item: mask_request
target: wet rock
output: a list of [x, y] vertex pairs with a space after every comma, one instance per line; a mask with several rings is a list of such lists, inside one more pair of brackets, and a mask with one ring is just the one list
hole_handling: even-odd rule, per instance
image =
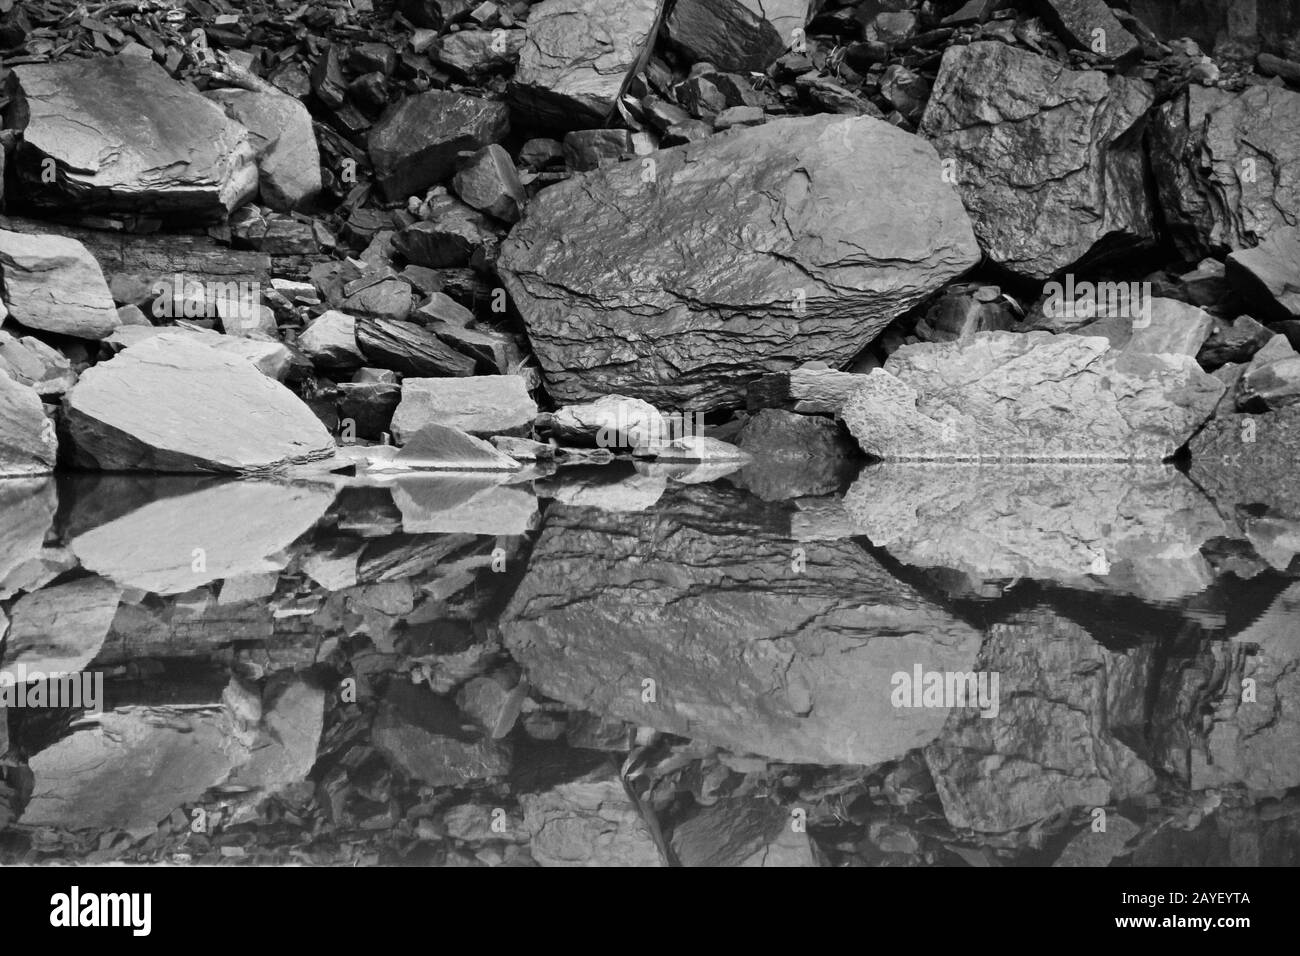
[[1074, 48], [1092, 52], [1104, 58], [1117, 59], [1140, 50], [1138, 42], [1121, 24], [1104, 0], [1048, 0], [1040, 5], [1047, 23]]
[[120, 588], [104, 578], [92, 576], [78, 579], [25, 594], [15, 602], [12, 608], [9, 634], [4, 646], [3, 669], [11, 672], [20, 664], [30, 673], [36, 670], [44, 674], [76, 674], [86, 669], [97, 655], [112, 624], [122, 593]]
[[14, 380], [6, 373], [0, 370], [0, 477], [40, 475], [54, 472], [58, 444], [53, 423], [45, 414], [41, 400], [35, 389]]
[[799, 763], [877, 763], [933, 739], [947, 712], [892, 707], [890, 676], [922, 659], [935, 668], [970, 666], [980, 635], [895, 579], [856, 545], [846, 542], [793, 544], [782, 510], [717, 486], [694, 486], [670, 493], [652, 514], [614, 513], [552, 504], [523, 580], [502, 617], [502, 633], [511, 652], [540, 692], [577, 707], [743, 752]]
[[507, 222], [515, 222], [520, 218], [526, 199], [523, 188], [509, 154], [500, 146], [493, 144], [476, 153], [453, 178], [453, 188], [463, 201], [474, 208]]
[[1028, 826], [1070, 809], [1108, 806], [1152, 792], [1156, 783], [1154, 772], [1131, 750], [1110, 733], [1108, 714], [1118, 681], [1134, 679], [1122, 655], [1106, 650], [1081, 627], [1040, 608], [991, 627], [974, 670], [999, 675], [998, 713], [989, 719], [974, 711], [954, 712], [939, 741], [926, 749], [925, 755], [949, 824], [982, 832], [1003, 832]]
[[1258, 313], [1270, 321], [1283, 321], [1300, 318], [1300, 231], [1295, 228], [1277, 228], [1257, 247], [1235, 251], [1227, 257], [1227, 273], [1230, 282], [1248, 301], [1257, 306]]
[[639, 468], [630, 474], [607, 466], [593, 467], [568, 467], [546, 480], [537, 483], [538, 493], [569, 506], [591, 508], [614, 513], [643, 512], [654, 507], [666, 492], [668, 483], [667, 475], [652, 473]]
[[630, 131], [618, 129], [598, 129], [594, 130], [573, 130], [565, 135], [562, 146], [565, 163], [571, 170], [583, 172], [605, 167], [633, 155], [633, 149]]
[[977, 335], [970, 342], [905, 346], [892, 354], [883, 369], [874, 369], [844, 408], [844, 420], [865, 453], [888, 459], [1039, 460], [1081, 459], [1162, 461], [1173, 455], [1211, 415], [1224, 386], [1199, 368], [1190, 356], [1111, 351], [1103, 338], [1029, 333], [990, 332]]
[[389, 109], [369, 133], [368, 147], [377, 180], [389, 200], [401, 200], [451, 178], [460, 152], [477, 150], [503, 139], [510, 128], [507, 109], [499, 103], [458, 93], [435, 90], [407, 97]]
[[525, 125], [543, 127], [549, 131], [600, 127], [612, 112], [627, 77], [641, 59], [660, 17], [661, 0], [622, 0], [614, 4], [585, 0], [544, 0], [530, 9], [524, 43], [509, 91], [511, 107]]
[[1239, 380], [1236, 399], [1237, 409], [1243, 411], [1263, 411], [1300, 403], [1300, 357], [1284, 336], [1276, 335], [1253, 356]]
[[[175, 81], [153, 60], [131, 57], [104, 57], [16, 66], [15, 70], [31, 114], [16, 165], [34, 203], [116, 212], [156, 212], [222, 219], [256, 192], [258, 176], [248, 132], [190, 86]], [[51, 184], [42, 173], [45, 157], [55, 159], [56, 179]]]
[[663, 434], [665, 429], [664, 418], [652, 405], [639, 399], [611, 394], [589, 403], [564, 406], [551, 415], [538, 418], [538, 425], [563, 444], [583, 447], [616, 448], [633, 448]]
[[538, 408], [529, 395], [523, 378], [510, 375], [485, 375], [461, 379], [409, 378], [403, 382], [401, 402], [393, 418], [393, 435], [399, 444], [429, 423], [444, 425], [481, 437], [496, 435], [522, 435], [530, 431]]
[[[924, 141], [871, 118], [811, 117], [771, 123], [757, 129], [651, 154], [659, 189], [641, 182], [643, 163], [621, 164], [549, 188], [539, 195], [502, 248], [499, 264], [503, 280], [524, 319], [552, 397], [574, 403], [613, 391], [672, 407], [700, 410], [741, 403], [748, 380], [804, 360], [845, 363], [900, 313], [974, 262], [978, 253], [964, 213], [940, 177], [936, 158]], [[888, 196], [911, 195], [903, 214]], [[629, 283], [627, 261], [640, 263]], [[733, 249], [735, 254], [718, 259], [717, 248]]]
[[514, 460], [502, 454], [486, 441], [467, 434], [456, 428], [431, 422], [427, 422], [418, 429], [404, 434], [404, 448], [389, 462], [394, 468], [403, 469], [478, 471], [517, 471], [519, 466]]
[[53, 235], [36, 236], [0, 230], [0, 278], [3, 282], [4, 302], [13, 318], [29, 328], [87, 339], [103, 339], [121, 325], [108, 286], [97, 262], [82, 243], [74, 239]]
[[358, 345], [367, 363], [398, 372], [406, 376], [471, 376], [475, 367], [474, 360], [444, 343], [432, 332], [412, 322], [375, 317], [360, 317], [356, 323], [356, 336]]
[[510, 745], [493, 741], [485, 735], [464, 730], [454, 705], [436, 697], [427, 689], [394, 680], [386, 694], [372, 729], [372, 740], [375, 746], [408, 775], [432, 786], [462, 786], [482, 779], [501, 776], [510, 770]]
[[786, 38], [763, 17], [763, 4], [756, 2], [747, 3], [740, 0], [678, 0], [668, 17], [665, 26], [667, 37], [693, 61], [708, 61], [723, 70], [741, 72], [761, 72], [786, 50]]
[[103, 470], [252, 473], [332, 456], [335, 442], [305, 404], [287, 389], [256, 370], [246, 359], [172, 336], [157, 336], [123, 351], [114, 358], [87, 370], [64, 401], [74, 458], [82, 466]]
[[207, 92], [206, 96], [221, 106], [227, 115], [249, 130], [254, 148], [258, 153], [258, 186], [262, 202], [273, 209], [283, 211], [299, 208], [312, 200], [321, 191], [320, 157], [310, 114], [300, 101], [290, 96], [236, 89], [221, 89]]
[[1300, 93], [1269, 85], [1252, 86], [1239, 93], [1193, 85], [1160, 108], [1152, 125], [1150, 153], [1161, 205], [1172, 236], [1186, 257], [1194, 259], [1245, 249], [1264, 241], [1275, 230], [1293, 227], [1300, 203]]
[[330, 309], [319, 316], [299, 335], [296, 344], [312, 361], [320, 369], [343, 369], [356, 368], [364, 364], [365, 359], [357, 342], [355, 317]]
[[[226, 481], [158, 499], [77, 530], [68, 544], [83, 566], [120, 586], [158, 594], [179, 594], [218, 580], [283, 570], [289, 561], [288, 548], [321, 519], [335, 498], [328, 487], [260, 481]], [[251, 516], [257, 520], [232, 521], [232, 515]]]
[[392, 491], [393, 500], [401, 513], [403, 532], [410, 534], [524, 535], [535, 529], [538, 523], [537, 499], [526, 487], [503, 485], [500, 479], [481, 476], [422, 475], [402, 476], [394, 485]]
[[646, 824], [613, 768], [599, 770], [539, 793], [521, 794], [520, 801], [524, 814], [523, 824], [530, 836], [530, 854], [542, 866], [655, 867], [666, 865]]
[[[920, 128], [942, 157], [955, 161], [957, 188], [973, 221], [980, 246], [992, 261], [1020, 275], [1042, 279], [1081, 263], [1123, 256], [1152, 245], [1155, 239], [1153, 204], [1147, 190], [1142, 138], [1145, 114], [1154, 101], [1154, 90], [1145, 81], [1093, 71], [1070, 71], [1055, 61], [992, 40], [948, 48]], [[988, 76], [1001, 76], [1001, 82], [990, 86]]]

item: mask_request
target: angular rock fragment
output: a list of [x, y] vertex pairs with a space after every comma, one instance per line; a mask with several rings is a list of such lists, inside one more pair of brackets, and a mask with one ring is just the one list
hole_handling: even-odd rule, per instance
[[844, 408], [843, 418], [865, 453], [885, 459], [1159, 461], [1171, 458], [1210, 416], [1225, 386], [1199, 368], [1191, 356], [1111, 351], [1105, 338], [1032, 333], [988, 332], [966, 342], [904, 346], [891, 355], [884, 368], [873, 370]]
[[41, 400], [35, 389], [15, 381], [5, 372], [0, 371], [0, 478], [46, 474], [53, 472], [56, 460], [58, 444], [53, 421], [46, 416]]
[[732, 798], [721, 800], [674, 828], [672, 839], [673, 850], [681, 865], [689, 867], [805, 867], [817, 865], [807, 832], [798, 832], [790, 826], [790, 813], [779, 804], [759, 799]]
[[474, 373], [475, 360], [444, 343], [432, 332], [412, 322], [376, 317], [362, 317], [356, 321], [356, 339], [362, 354], [369, 364], [401, 373], [405, 376], [469, 376]]
[[633, 154], [630, 131], [619, 129], [599, 129], [595, 130], [576, 130], [566, 133], [563, 142], [563, 154], [566, 165], [574, 171], [583, 172], [601, 168], [624, 159]]
[[526, 434], [531, 428], [538, 409], [521, 377], [510, 375], [484, 375], [460, 379], [434, 378], [408, 378], [403, 382], [401, 403], [398, 407], [392, 422], [394, 439], [400, 444], [430, 423], [451, 427], [479, 437]]
[[[813, 358], [836, 364], [847, 362], [896, 316], [975, 262], [978, 255], [967, 217], [941, 176], [937, 158], [925, 141], [875, 119], [819, 117], [781, 120], [756, 129], [654, 153], [655, 183], [642, 182], [643, 163], [620, 164], [550, 187], [532, 201], [528, 214], [502, 247], [499, 264], [504, 284], [521, 312], [553, 398], [567, 404], [615, 392], [669, 407], [701, 411], [741, 403], [748, 380]], [[902, 208], [893, 198], [901, 194], [911, 198]]]
[[458, 154], [463, 151], [474, 151], [504, 138], [509, 128], [508, 112], [503, 104], [458, 93], [435, 90], [407, 97], [389, 109], [369, 133], [368, 148], [378, 182], [389, 200], [403, 200], [449, 178], [453, 174]]
[[76, 374], [67, 358], [60, 352], [33, 336], [15, 337], [0, 329], [0, 374], [5, 374], [20, 384], [32, 386], [42, 398], [62, 395], [75, 384]]
[[1075, 48], [1092, 52], [1104, 58], [1120, 58], [1139, 50], [1138, 42], [1121, 24], [1104, 0], [1046, 0], [1040, 5], [1045, 19], [1063, 39]]
[[34, 236], [0, 229], [0, 279], [3, 283], [4, 302], [13, 318], [26, 327], [86, 339], [103, 339], [119, 327], [120, 323], [108, 286], [97, 262], [81, 242], [71, 238], [53, 235]]
[[249, 130], [254, 147], [258, 154], [258, 185], [262, 203], [275, 210], [286, 211], [298, 208], [310, 202], [322, 189], [319, 152], [310, 115], [302, 102], [291, 96], [237, 89], [221, 89], [207, 92], [206, 96], [222, 107], [226, 114]]
[[510, 770], [510, 744], [491, 740], [485, 735], [464, 731], [455, 705], [437, 698], [426, 688], [415, 687], [408, 682], [393, 681], [372, 728], [372, 743], [408, 775], [431, 786], [463, 786], [485, 778], [501, 776]]
[[395, 469], [474, 471], [518, 471], [519, 465], [514, 460], [498, 451], [490, 443], [452, 427], [430, 422], [406, 434], [404, 447], [391, 459], [390, 466]]
[[361, 367], [366, 361], [357, 342], [355, 317], [331, 309], [319, 316], [299, 335], [296, 344], [313, 362], [317, 367], [325, 369], [344, 369]]
[[586, 776], [556, 786], [546, 791], [521, 795], [524, 825], [530, 836], [530, 854], [542, 866], [655, 867], [667, 865], [637, 807], [629, 797], [616, 771], [613, 767], [594, 771]]
[[944, 159], [953, 161], [957, 187], [973, 222], [980, 246], [992, 261], [1020, 275], [1043, 279], [1076, 265], [1119, 257], [1155, 244], [1154, 206], [1146, 184], [1146, 161], [1141, 144], [1146, 112], [1154, 101], [1154, 89], [1145, 81], [1093, 71], [1070, 71], [1056, 61], [992, 40], [947, 49], [920, 129]]
[[1213, 316], [1199, 308], [1174, 299], [1150, 297], [1142, 301], [1142, 307], [1131, 314], [1109, 313], [1074, 330], [1077, 335], [1105, 337], [1110, 343], [1113, 351], [1136, 353], [1197, 356], [1214, 325]]
[[509, 154], [498, 145], [492, 144], [475, 154], [453, 179], [453, 187], [462, 200], [474, 208], [507, 222], [516, 222], [521, 215], [526, 199], [522, 185]]
[[3, 669], [10, 672], [20, 664], [28, 672], [76, 674], [84, 670], [97, 655], [112, 624], [122, 593], [120, 588], [104, 578], [91, 576], [44, 588], [24, 595], [12, 606], [10, 631], [4, 646]]
[[[152, 212], [220, 219], [254, 195], [258, 178], [255, 155], [247, 130], [188, 85], [173, 80], [162, 67], [150, 59], [117, 56], [23, 65], [14, 68], [31, 115], [18, 154], [17, 168], [34, 203], [110, 212]], [[44, 159], [53, 158], [57, 176], [52, 184], [44, 174]]]
[[[0, 513], [4, 519], [0, 526], [0, 594], [4, 594], [10, 576], [40, 555], [47, 533], [51, 529], [57, 504], [54, 479], [15, 478], [7, 477], [0, 485]], [[7, 417], [0, 411], [0, 423]], [[0, 376], [0, 388], [4, 377]]]
[[766, 501], [837, 493], [857, 471], [860, 454], [852, 438], [835, 422], [827, 418], [775, 409], [763, 409], [747, 421], [736, 440], [737, 445], [754, 459], [740, 474], [738, 482]]
[[693, 61], [706, 61], [725, 71], [744, 72], [762, 72], [785, 51], [788, 39], [763, 17], [761, 2], [737, 0], [677, 0], [666, 21], [665, 28], [668, 38]]
[[633, 448], [665, 433], [664, 417], [653, 406], [643, 400], [612, 394], [589, 403], [563, 406], [554, 413], [539, 418], [539, 424], [562, 444], [603, 448]]
[[503, 72], [513, 68], [518, 61], [524, 43], [525, 31], [520, 29], [497, 29], [490, 31], [463, 30], [443, 36], [431, 54], [438, 63], [470, 79], [478, 80], [493, 72]]
[[658, 22], [663, 0], [619, 0], [613, 3], [596, 0], [544, 0], [530, 9], [523, 46], [509, 92], [511, 106], [525, 125], [557, 130], [600, 127], [612, 112], [627, 79], [643, 57]]
[[1236, 404], [1240, 411], [1263, 411], [1300, 403], [1300, 356], [1284, 336], [1276, 335], [1255, 354], [1241, 376], [1237, 387]]
[[1212, 419], [1189, 443], [1191, 462], [1189, 476], [1212, 497], [1224, 514], [1259, 511], [1258, 507], [1279, 508], [1292, 517], [1300, 518], [1300, 491], [1294, 480], [1295, 461], [1300, 460], [1300, 405], [1291, 405], [1267, 414], [1226, 414]]
[[1278, 228], [1256, 247], [1236, 251], [1228, 256], [1226, 265], [1229, 281], [1249, 301], [1258, 307], [1257, 314], [1269, 321], [1283, 321], [1300, 318], [1300, 228]]
[[289, 390], [259, 372], [244, 358], [173, 336], [155, 336], [86, 371], [64, 401], [74, 457], [80, 465], [101, 470], [252, 473], [269, 471], [289, 464], [331, 457], [335, 442], [307, 406]]

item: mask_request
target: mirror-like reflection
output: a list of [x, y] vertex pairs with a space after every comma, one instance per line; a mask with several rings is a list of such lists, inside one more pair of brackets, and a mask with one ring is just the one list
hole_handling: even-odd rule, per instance
[[1190, 865], [1295, 863], [1300, 856], [1300, 526], [1285, 493], [1173, 468], [880, 465], [822, 477], [760, 461], [709, 465], [583, 464], [521, 474], [319, 475], [283, 482], [98, 475], [0, 482], [0, 857], [4, 862], [79, 861], [467, 865]]

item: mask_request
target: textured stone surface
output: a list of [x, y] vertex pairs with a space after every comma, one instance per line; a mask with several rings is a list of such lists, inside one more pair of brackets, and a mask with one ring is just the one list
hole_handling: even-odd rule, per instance
[[1140, 49], [1137, 41], [1120, 23], [1105, 0], [1044, 0], [1039, 6], [1047, 23], [1061, 36], [1077, 49], [1088, 50], [1105, 58], [1118, 58]]
[[475, 154], [453, 179], [453, 187], [462, 200], [474, 208], [507, 222], [516, 222], [520, 217], [526, 199], [522, 185], [509, 154], [500, 146], [492, 144]]
[[6, 374], [16, 382], [33, 387], [39, 396], [48, 397], [61, 395], [76, 382], [76, 374], [67, 358], [60, 352], [34, 336], [15, 337], [0, 329], [0, 374]]
[[1190, 477], [1215, 499], [1224, 514], [1237, 512], [1247, 505], [1267, 505], [1300, 519], [1300, 488], [1294, 480], [1295, 463], [1300, 460], [1300, 405], [1294, 405], [1266, 414], [1223, 414], [1210, 421], [1188, 444], [1191, 457]]
[[[408, 534], [524, 535], [535, 529], [538, 523], [537, 498], [527, 487], [502, 485], [502, 479], [475, 475], [422, 475], [400, 476], [393, 486], [392, 497], [402, 517], [402, 530]], [[494, 467], [490, 464], [478, 465], [479, 470]]]
[[473, 374], [475, 361], [442, 341], [431, 331], [412, 322], [380, 317], [360, 317], [356, 323], [357, 342], [366, 361], [374, 366], [399, 372], [406, 376], [469, 376]]
[[300, 101], [290, 96], [236, 89], [220, 89], [207, 92], [206, 96], [220, 105], [227, 115], [248, 129], [254, 148], [258, 151], [259, 190], [262, 203], [270, 208], [283, 211], [298, 208], [313, 199], [322, 189], [319, 151], [308, 110]]
[[121, 325], [110, 291], [97, 262], [83, 244], [75, 239], [52, 235], [36, 236], [0, 230], [0, 277], [3, 281], [4, 302], [13, 318], [30, 328], [86, 339], [103, 339]]
[[307, 406], [288, 389], [260, 373], [245, 358], [215, 350], [202, 343], [171, 336], [155, 336], [86, 371], [65, 401], [69, 432], [78, 464], [103, 470], [252, 473], [268, 471], [290, 463], [326, 458], [334, 453], [334, 440]]
[[[502, 632], [510, 651], [542, 693], [576, 706], [732, 749], [792, 762], [873, 764], [931, 741], [946, 717], [945, 709], [896, 709], [890, 702], [892, 674], [923, 660], [932, 669], [967, 669], [977, 650], [979, 634], [890, 575], [858, 546], [847, 542], [805, 543], [801, 568], [782, 508], [718, 486], [691, 486], [671, 493], [652, 514], [615, 513], [552, 504], [523, 580], [502, 617]], [[655, 701], [643, 701], [644, 680], [655, 680]]]
[[642, 182], [643, 163], [618, 164], [549, 188], [538, 196], [502, 248], [499, 264], [506, 287], [523, 316], [551, 394], [558, 402], [578, 402], [613, 392], [692, 412], [741, 403], [749, 379], [818, 358], [835, 365], [849, 360], [895, 317], [975, 262], [979, 252], [957, 195], [941, 180], [937, 157], [924, 141], [876, 119], [820, 117], [788, 120], [651, 154], [657, 181]]
[[407, 97], [391, 107], [369, 132], [368, 148], [378, 181], [388, 199], [401, 200], [451, 178], [459, 152], [476, 150], [504, 138], [509, 129], [508, 112], [503, 104], [459, 93], [435, 90]]
[[1155, 98], [1152, 86], [1142, 81], [1095, 71], [1070, 71], [1058, 62], [991, 40], [947, 49], [920, 129], [945, 159], [953, 159], [959, 189], [982, 248], [992, 261], [1019, 274], [1042, 279], [1083, 261], [1115, 256], [1155, 243], [1154, 206], [1148, 194], [1142, 143], [1143, 117]]
[[1228, 256], [1226, 272], [1230, 282], [1249, 302], [1258, 308], [1258, 314], [1267, 321], [1283, 321], [1300, 318], [1300, 229], [1279, 227], [1271, 232], [1266, 239], [1254, 248], [1238, 250]]
[[312, 361], [319, 368], [345, 369], [361, 367], [366, 361], [357, 342], [356, 320], [353, 316], [331, 309], [314, 319], [298, 337], [296, 344]]
[[545, 791], [521, 796], [525, 828], [530, 836], [530, 854], [541, 866], [656, 867], [665, 864], [648, 829], [614, 768], [597, 770], [579, 779], [560, 784]]
[[530, 430], [538, 408], [529, 395], [524, 381], [520, 376], [502, 375], [485, 375], [459, 379], [435, 378], [408, 378], [402, 384], [402, 399], [393, 418], [392, 429], [395, 441], [400, 444], [429, 423], [452, 427], [476, 436], [489, 437], [493, 435], [524, 434]]
[[[22, 65], [14, 67], [32, 116], [24, 134], [18, 165], [32, 201], [124, 212], [143, 210], [221, 218], [256, 192], [258, 175], [248, 131], [188, 85], [175, 81], [152, 59], [119, 56]], [[56, 161], [57, 181], [47, 184], [42, 179], [42, 162], [47, 155]]]
[[967, 342], [905, 346], [892, 354], [883, 369], [874, 369], [844, 408], [844, 420], [865, 453], [885, 459], [1138, 460], [1157, 462], [1172, 456], [1210, 416], [1225, 387], [1187, 356], [1110, 351], [1105, 338], [1034, 333], [982, 332]]
[[40, 397], [32, 387], [17, 382], [0, 370], [0, 477], [47, 474], [54, 470], [58, 445], [53, 422], [45, 415]]
[[723, 70], [739, 72], [761, 72], [785, 50], [788, 38], [781, 35], [775, 26], [762, 17], [760, 4], [756, 2], [746, 3], [741, 0], [677, 0], [666, 20], [666, 31], [669, 39], [694, 61], [706, 61]]
[[85, 669], [97, 655], [112, 624], [122, 591], [119, 587], [104, 578], [91, 576], [48, 587], [26, 594], [17, 600], [11, 610], [11, 628], [4, 645], [3, 668], [10, 671], [21, 663], [29, 672], [76, 674]]
[[544, 0], [530, 9], [524, 42], [509, 93], [512, 106], [526, 125], [543, 125], [549, 130], [600, 127], [611, 113], [627, 79], [644, 54], [658, 20], [663, 0]]
[[1238, 410], [1257, 412], [1273, 410], [1300, 403], [1300, 357], [1283, 335], [1274, 335], [1253, 357], [1243, 371], [1236, 388], [1236, 405]]
[[1300, 212], [1300, 93], [1273, 86], [1252, 86], [1238, 93], [1194, 85], [1158, 109], [1151, 131], [1151, 157], [1162, 209], [1171, 233], [1185, 257], [1194, 260], [1250, 247], [1266, 239], [1274, 230], [1295, 226]]

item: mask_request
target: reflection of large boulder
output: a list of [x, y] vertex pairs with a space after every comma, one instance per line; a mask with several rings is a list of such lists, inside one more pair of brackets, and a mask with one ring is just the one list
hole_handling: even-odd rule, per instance
[[578, 707], [741, 751], [794, 762], [874, 764], [932, 740], [948, 713], [943, 709], [896, 709], [891, 703], [891, 676], [921, 663], [929, 670], [967, 670], [979, 644], [978, 633], [894, 578], [852, 542], [793, 542], [785, 510], [735, 492], [694, 485], [671, 494], [652, 514], [614, 513], [555, 505], [550, 508], [526, 574], [502, 618], [502, 631], [509, 649], [541, 692]]
[[1189, 449], [1192, 460], [1189, 473], [1192, 479], [1214, 499], [1223, 513], [1229, 514], [1249, 505], [1261, 505], [1292, 518], [1300, 519], [1300, 484], [1296, 480], [1296, 462], [1300, 460], [1300, 405], [1293, 405], [1263, 415], [1235, 414], [1216, 417], [1190, 442]]
[[106, 579], [92, 576], [78, 579], [25, 594], [13, 605], [10, 634], [4, 646], [3, 667], [8, 670], [20, 664], [29, 672], [76, 674], [82, 671], [96, 657], [113, 622], [122, 590]]
[[1172, 600], [1200, 592], [1213, 581], [1213, 572], [1199, 550], [1206, 541], [1229, 532], [1212, 503], [1173, 466], [1128, 467], [1093, 465], [1006, 465], [996, 466], [887, 463], [866, 468], [846, 496], [844, 506], [858, 531], [908, 565], [961, 570], [975, 583], [1026, 578], [1133, 593], [1151, 600]]
[[40, 554], [47, 532], [51, 529], [57, 505], [55, 483], [52, 478], [44, 479], [7, 479], [0, 481], [0, 594], [9, 575]]
[[393, 500], [402, 514], [402, 528], [407, 534], [440, 533], [463, 533], [493, 535], [522, 535], [537, 526], [537, 498], [527, 486], [504, 485], [502, 479], [489, 475], [423, 475], [401, 476], [394, 484], [392, 490]]
[[1134, 670], [1124, 656], [1104, 649], [1085, 630], [1042, 609], [991, 628], [976, 669], [999, 673], [1000, 707], [996, 717], [986, 720], [976, 713], [954, 713], [939, 741], [926, 749], [926, 757], [950, 825], [985, 832], [1002, 832], [1028, 826], [1070, 809], [1106, 806], [1151, 792], [1156, 776], [1134, 753], [1112, 735], [1113, 709], [1128, 696], [1140, 702], [1145, 674]]
[[843, 418], [864, 452], [883, 459], [1160, 461], [1171, 457], [1212, 414], [1225, 385], [1201, 370], [1192, 356], [1113, 351], [1105, 338], [1045, 333], [985, 332], [963, 342], [903, 346], [890, 356], [883, 369], [874, 369], [844, 407]]
[[814, 117], [786, 119], [681, 146], [572, 178], [540, 193], [503, 246], [499, 262], [504, 283], [523, 318], [553, 398], [562, 403], [587, 401], [612, 392], [648, 401], [662, 409], [700, 410], [742, 403], [749, 380], [815, 359], [838, 365], [849, 361], [892, 320], [978, 260], [978, 249], [961, 202], [943, 179], [937, 155], [927, 141], [870, 117]]

